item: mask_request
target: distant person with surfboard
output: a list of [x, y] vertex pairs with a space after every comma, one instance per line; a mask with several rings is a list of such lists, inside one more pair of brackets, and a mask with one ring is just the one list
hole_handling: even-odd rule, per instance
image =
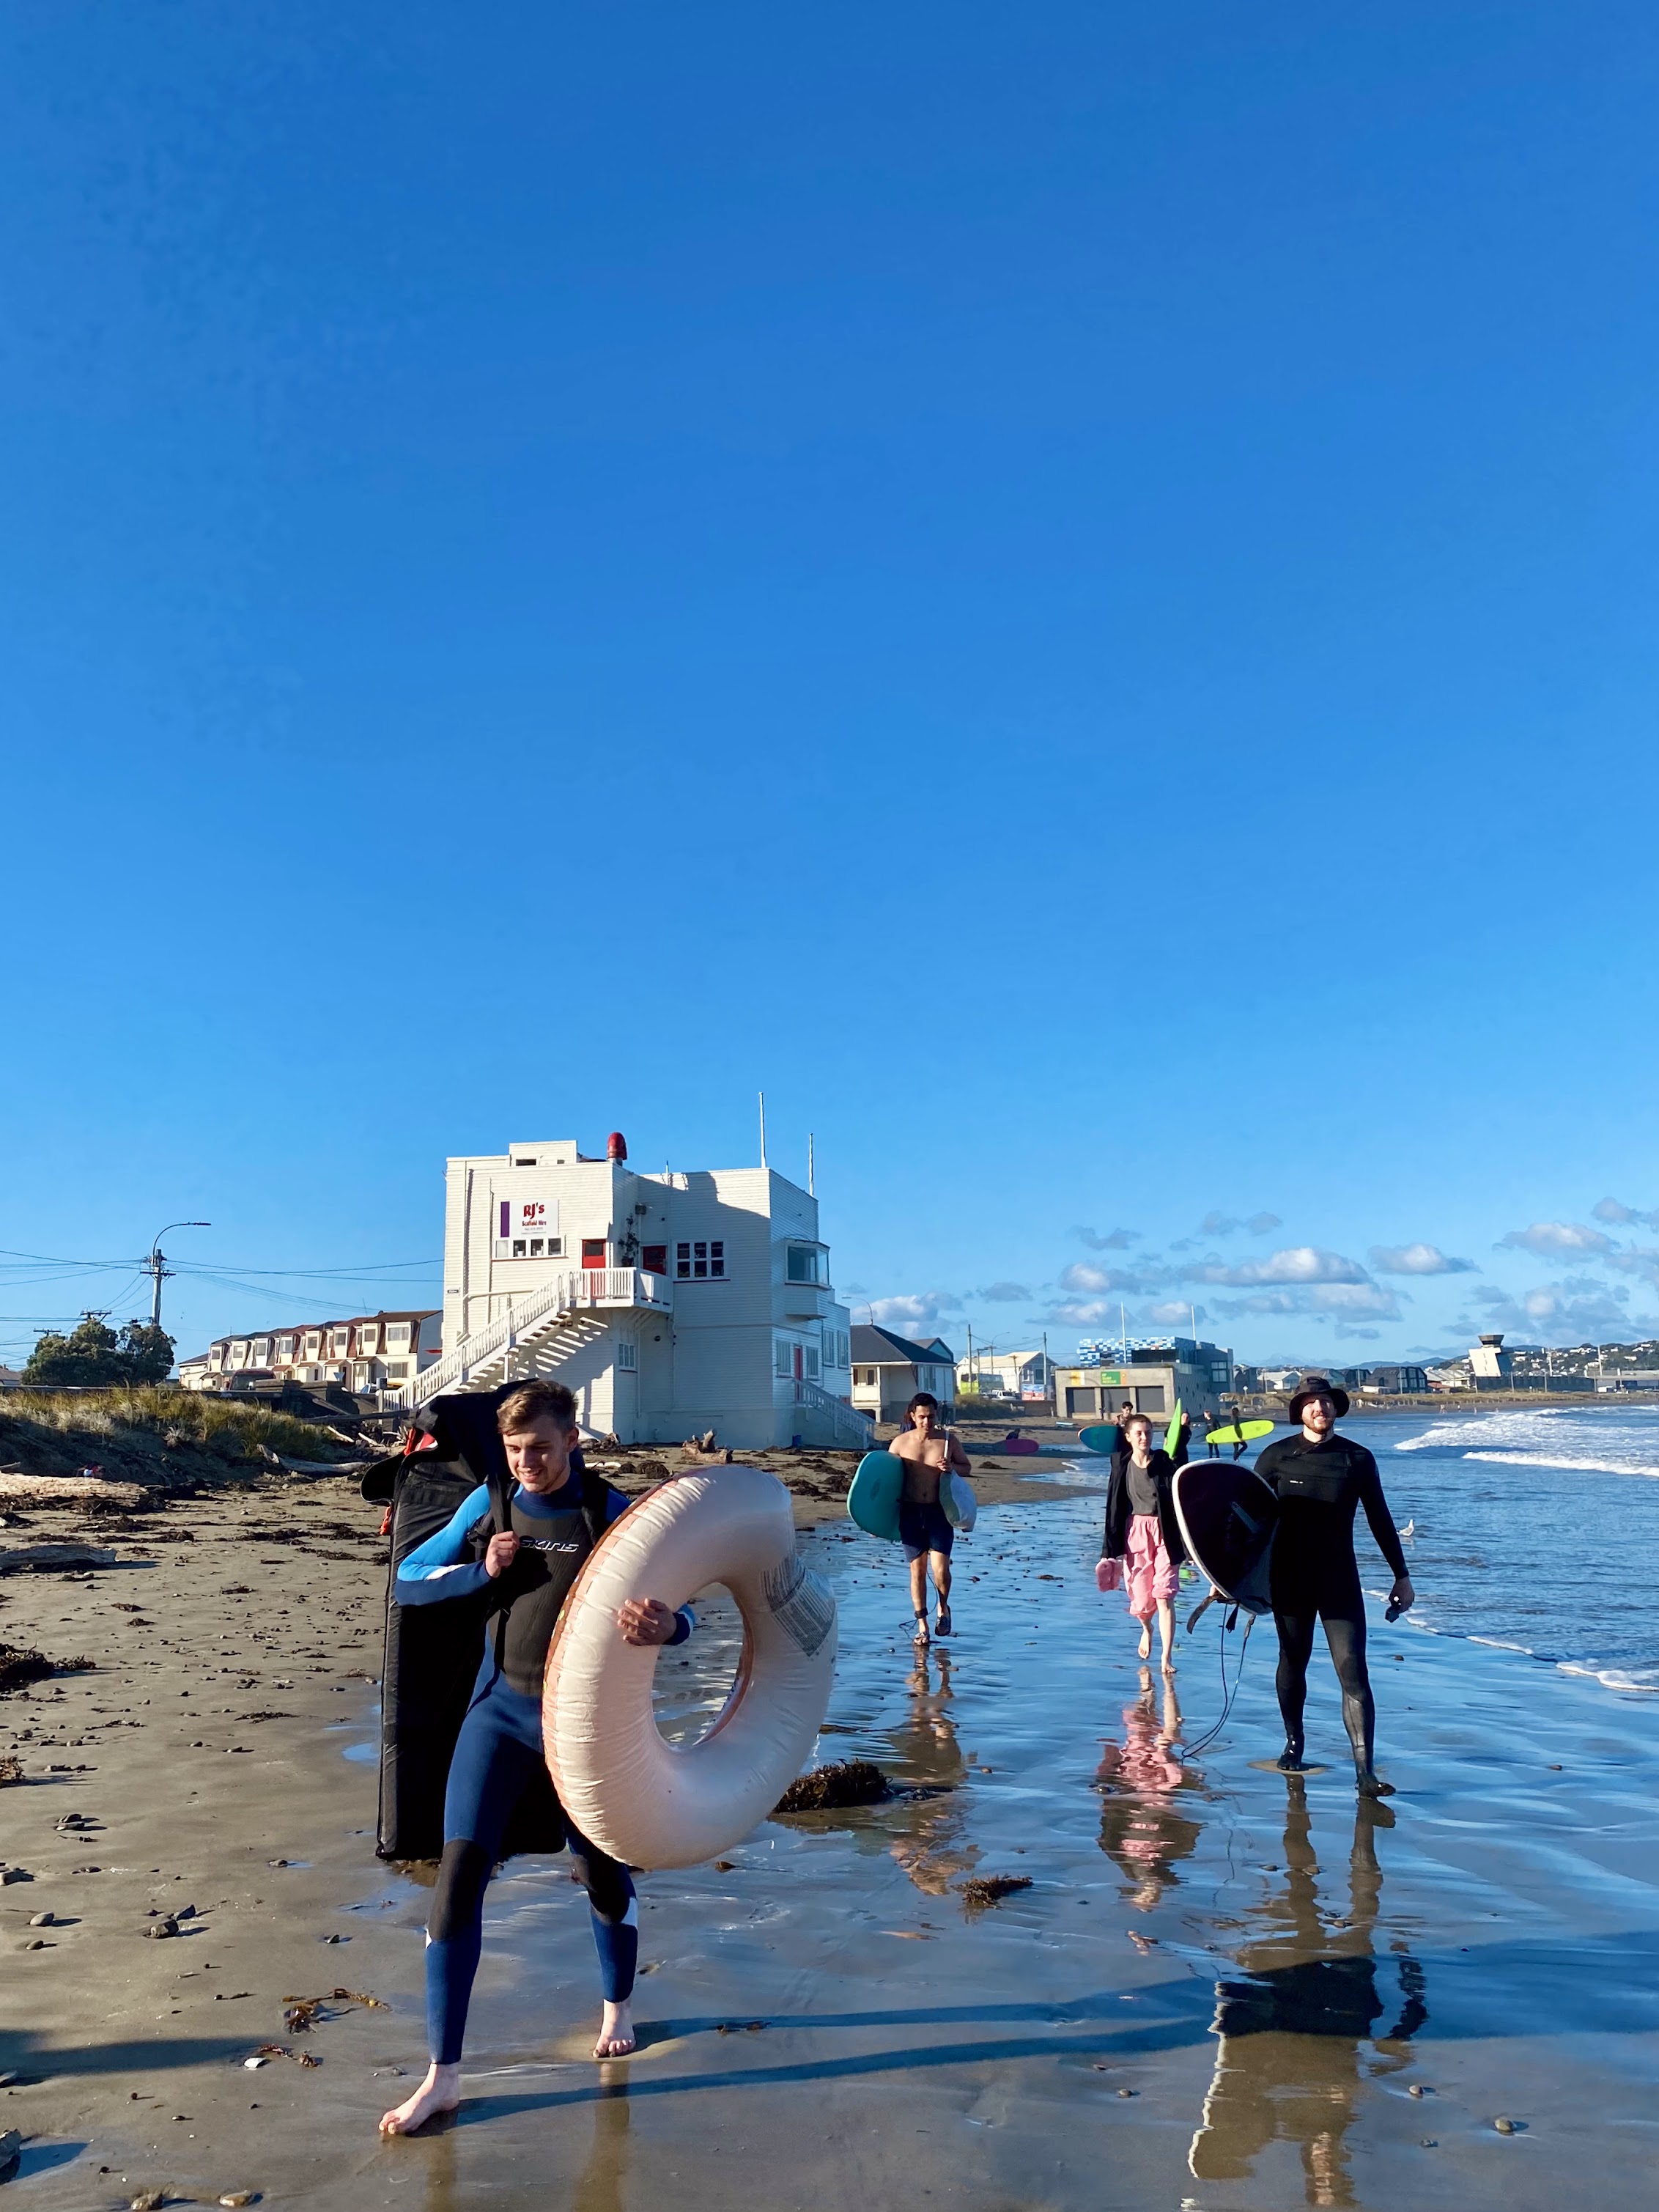
[[1142, 1624], [1139, 1657], [1150, 1659], [1153, 1614], [1159, 1626], [1162, 1671], [1173, 1672], [1174, 1607], [1180, 1565], [1187, 1556], [1170, 1492], [1175, 1469], [1186, 1463], [1191, 1421], [1182, 1414], [1173, 1449], [1154, 1449], [1152, 1425], [1147, 1416], [1128, 1411], [1121, 1425], [1126, 1448], [1114, 1455], [1109, 1484], [1102, 1551], [1103, 1561], [1118, 1563], [1127, 1587], [1130, 1613]]
[[1276, 1686], [1287, 1739], [1278, 1765], [1286, 1773], [1304, 1769], [1306, 1678], [1317, 1625], [1322, 1623], [1342, 1693], [1343, 1716], [1352, 1749], [1359, 1795], [1368, 1798], [1394, 1794], [1374, 1771], [1375, 1708], [1365, 1660], [1366, 1622], [1353, 1538], [1355, 1511], [1363, 1504], [1371, 1533], [1395, 1577], [1389, 1601], [1392, 1612], [1407, 1610], [1415, 1600], [1398, 1533], [1384, 1497], [1375, 1457], [1366, 1448], [1336, 1432], [1335, 1423], [1351, 1409], [1347, 1393], [1322, 1376], [1312, 1376], [1291, 1396], [1287, 1411], [1300, 1430], [1263, 1448], [1255, 1468], [1279, 1499], [1270, 1567], [1270, 1595], [1280, 1647]]
[[953, 1630], [950, 1605], [951, 1578], [950, 1559], [956, 1531], [940, 1500], [941, 1481], [947, 1471], [967, 1476], [971, 1464], [960, 1442], [942, 1427], [939, 1402], [930, 1393], [918, 1392], [906, 1407], [905, 1428], [892, 1440], [891, 1452], [904, 1466], [898, 1512], [898, 1532], [908, 1564], [916, 1644], [927, 1646], [931, 1641], [926, 1606], [929, 1570], [938, 1597], [933, 1633], [948, 1638]]

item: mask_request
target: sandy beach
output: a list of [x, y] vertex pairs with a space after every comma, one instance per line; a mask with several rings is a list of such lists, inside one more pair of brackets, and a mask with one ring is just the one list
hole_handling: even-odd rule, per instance
[[[422, 2068], [420, 1879], [374, 1856], [383, 1544], [350, 1476], [258, 1477], [121, 1523], [31, 1507], [6, 1549], [86, 1536], [112, 1564], [0, 1577], [0, 1642], [94, 1667], [21, 1686], [0, 1699], [0, 1748], [22, 1771], [1, 1794], [0, 2125], [23, 2134], [18, 2202], [64, 2209], [257, 2193], [268, 2204], [572, 2204], [591, 2212], [659, 2204], [1055, 2206], [1546, 2205], [1650, 2194], [1659, 1987], [1659, 1726], [1646, 1703], [1453, 1639], [1376, 1627], [1380, 1759], [1400, 1794], [1376, 1813], [1357, 1814], [1331, 1689], [1316, 1671], [1310, 1742], [1331, 1767], [1297, 1785], [1254, 1765], [1277, 1750], [1267, 1637], [1250, 1648], [1230, 1720], [1213, 1747], [1189, 1753], [1221, 1712], [1220, 1635], [1183, 1644], [1173, 1697], [1138, 1668], [1123, 1614], [1092, 1589], [1098, 1495], [1019, 1473], [958, 1553], [957, 1638], [923, 1660], [908, 1649], [897, 1557], [850, 1531], [832, 1495], [801, 1498], [802, 1545], [836, 1587], [844, 1656], [819, 1756], [876, 1759], [901, 1793], [882, 1806], [766, 1822], [718, 1865], [643, 1879], [641, 2053], [600, 2067], [586, 2056], [598, 2009], [585, 1910], [560, 1861], [515, 1860], [492, 1889], [461, 2113], [434, 2136], [382, 2145], [374, 2122]], [[735, 1657], [734, 1616], [716, 1595], [683, 1665], [662, 1670], [664, 1725], [683, 1730], [719, 1705]], [[1030, 1884], [977, 1911], [962, 1885], [992, 1874]]]

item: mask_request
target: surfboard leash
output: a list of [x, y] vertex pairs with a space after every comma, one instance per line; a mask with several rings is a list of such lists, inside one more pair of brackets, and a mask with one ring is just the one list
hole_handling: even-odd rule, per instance
[[1225, 1663], [1226, 1638], [1237, 1616], [1238, 1608], [1235, 1606], [1223, 1620], [1219, 1653], [1224, 1705], [1218, 1721], [1201, 1738], [1183, 1747], [1186, 1756], [1194, 1757], [1204, 1751], [1215, 1741], [1226, 1723], [1240, 1682], [1249, 1637], [1256, 1616], [1251, 1613], [1247, 1618], [1231, 1689], [1228, 1688]]

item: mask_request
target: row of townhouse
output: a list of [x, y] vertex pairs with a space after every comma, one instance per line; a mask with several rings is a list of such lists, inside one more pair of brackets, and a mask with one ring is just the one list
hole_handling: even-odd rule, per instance
[[403, 1389], [440, 1358], [442, 1316], [437, 1310], [404, 1310], [301, 1324], [216, 1339], [204, 1352], [179, 1362], [179, 1379], [186, 1389], [212, 1392], [289, 1382], [309, 1387], [340, 1386], [362, 1397]]

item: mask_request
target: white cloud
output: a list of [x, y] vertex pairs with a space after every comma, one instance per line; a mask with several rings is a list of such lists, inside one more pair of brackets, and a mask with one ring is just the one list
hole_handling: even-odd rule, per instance
[[1474, 1301], [1486, 1326], [1563, 1343], [1593, 1341], [1613, 1336], [1636, 1340], [1659, 1332], [1659, 1317], [1632, 1315], [1626, 1308], [1630, 1292], [1622, 1286], [1609, 1286], [1592, 1277], [1571, 1277], [1557, 1282], [1540, 1284], [1517, 1295], [1495, 1290], [1478, 1295]]
[[1659, 1212], [1644, 1212], [1632, 1208], [1610, 1197], [1605, 1197], [1591, 1209], [1595, 1218], [1617, 1225], [1635, 1225], [1659, 1231]]
[[1186, 1302], [1170, 1301], [1154, 1304], [1146, 1310], [1143, 1317], [1147, 1322], [1159, 1328], [1186, 1328], [1194, 1316], [1200, 1326], [1208, 1318], [1207, 1310], [1202, 1304], [1193, 1308]]
[[908, 1337], [926, 1339], [939, 1332], [944, 1313], [960, 1310], [961, 1300], [954, 1294], [939, 1290], [923, 1293], [896, 1295], [867, 1302], [865, 1310], [876, 1325], [887, 1328]]
[[1659, 1288], [1659, 1249], [1630, 1246], [1606, 1255], [1606, 1265], [1622, 1273], [1638, 1275], [1656, 1288]]
[[1530, 1224], [1527, 1229], [1508, 1231], [1499, 1241], [1499, 1246], [1523, 1249], [1543, 1255], [1601, 1254], [1614, 1249], [1613, 1240], [1600, 1231], [1583, 1224], [1557, 1222], [1541, 1222]]
[[1139, 1241], [1139, 1233], [1119, 1226], [1105, 1235], [1097, 1234], [1091, 1226], [1078, 1225], [1071, 1231], [1086, 1246], [1092, 1250], [1127, 1249], [1131, 1243]]
[[988, 1302], [1027, 1302], [1032, 1295], [1030, 1289], [1025, 1285], [1008, 1280], [999, 1280], [980, 1289], [976, 1294], [980, 1299]]
[[1295, 1315], [1334, 1323], [1339, 1335], [1358, 1334], [1362, 1324], [1373, 1320], [1396, 1322], [1401, 1318], [1396, 1291], [1385, 1285], [1366, 1281], [1357, 1283], [1333, 1283], [1308, 1287], [1289, 1286], [1259, 1289], [1237, 1299], [1218, 1301], [1217, 1310], [1228, 1316], [1275, 1315]]
[[1121, 1309], [1115, 1301], [1066, 1301], [1050, 1309], [1047, 1317], [1052, 1322], [1085, 1328], [1108, 1322], [1116, 1324]]
[[1264, 1260], [1242, 1262], [1231, 1267], [1215, 1257], [1185, 1271], [1188, 1279], [1231, 1286], [1303, 1284], [1365, 1284], [1368, 1279], [1364, 1268], [1351, 1259], [1322, 1249], [1306, 1246], [1279, 1249]]
[[1164, 1278], [1156, 1273], [1131, 1269], [1104, 1269], [1083, 1262], [1068, 1264], [1060, 1273], [1058, 1285], [1062, 1291], [1073, 1294], [1093, 1295], [1115, 1294], [1119, 1296], [1144, 1295], [1162, 1287]]
[[1420, 1242], [1401, 1247], [1371, 1246], [1368, 1257], [1376, 1271], [1387, 1274], [1427, 1275], [1479, 1272], [1473, 1261], [1444, 1255], [1433, 1244]]
[[1212, 1210], [1199, 1225], [1198, 1233], [1202, 1236], [1229, 1236], [1243, 1227], [1250, 1235], [1261, 1235], [1282, 1225], [1281, 1218], [1270, 1212], [1261, 1211], [1244, 1218], [1230, 1216], [1218, 1210]]

